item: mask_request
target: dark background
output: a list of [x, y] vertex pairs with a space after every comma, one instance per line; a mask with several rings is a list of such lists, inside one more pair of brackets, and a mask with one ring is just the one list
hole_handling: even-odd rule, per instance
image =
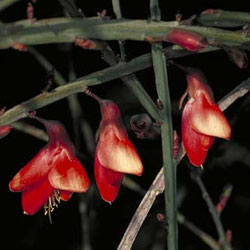
[[[18, 249], [76, 250], [83, 249], [84, 243], [81, 220], [88, 229], [92, 250], [105, 249], [109, 250], [116, 249], [129, 222], [142, 198], [139, 194], [122, 186], [117, 199], [111, 206], [102, 201], [96, 188], [93, 175], [93, 159], [86, 149], [86, 143], [81, 137], [79, 150], [85, 157], [81, 159], [89, 175], [93, 185], [87, 194], [73, 195], [70, 201], [60, 205], [52, 215], [52, 226], [42, 210], [33, 216], [22, 215], [21, 194], [9, 192], [8, 183], [17, 171], [31, 159], [45, 143], [37, 139], [18, 131], [13, 131], [0, 143], [1, 161], [0, 193], [1, 197], [1, 245], [13, 250]], [[249, 94], [242, 99], [235, 102], [225, 113], [232, 127], [232, 137], [230, 141], [217, 140], [209, 153], [204, 166], [203, 180], [214, 202], [217, 203], [224, 186], [228, 183], [233, 184], [233, 193], [221, 217], [224, 227], [232, 230], [234, 249], [249, 250], [250, 187], [249, 118]], [[6, 106], [8, 109], [40, 93], [47, 73], [31, 54], [8, 49], [0, 51], [1, 64], [0, 107]], [[159, 139], [152, 141], [140, 140], [129, 130], [129, 120], [132, 115], [146, 111], [126, 88], [119, 79], [90, 89], [102, 97], [112, 99], [119, 105], [130, 136], [142, 159], [145, 169], [142, 177], [129, 176], [146, 190], [150, 185], [161, 167], [161, 144]], [[178, 63], [198, 68], [204, 72], [214, 92], [216, 101], [250, 76], [249, 68], [242, 70], [232, 63], [225, 52], [218, 51], [207, 54], [196, 55], [175, 59]], [[58, 70], [68, 79], [69, 61], [73, 63], [78, 78], [109, 66], [101, 60], [99, 52], [84, 50], [73, 45], [52, 44], [36, 46], [37, 50], [49, 59]], [[196, 184], [192, 181], [185, 156], [178, 168], [178, 189], [184, 196], [180, 205], [180, 210], [186, 217], [215, 238], [217, 237], [216, 231], [207, 207]], [[218, 8], [235, 11], [250, 12], [250, 7], [248, 1], [160, 1], [163, 20], [174, 20], [177, 13], [181, 13], [185, 18], [209, 8]], [[166, 249], [166, 228], [156, 220], [157, 213], [164, 213], [164, 197], [160, 195], [151, 210], [138, 236], [133, 248], [137, 250], [156, 250]], [[173, 118], [174, 128], [180, 133], [181, 112], [177, 108], [178, 100], [187, 87], [184, 74], [174, 67], [168, 67], [170, 89], [173, 106]], [[72, 120], [66, 99], [62, 100], [38, 110], [38, 115], [47, 119], [60, 120], [65, 126], [73, 140]], [[123, 17], [134, 19], [149, 19], [149, 1], [121, 0]], [[91, 126], [94, 134], [97, 129], [100, 119], [99, 107], [96, 102], [84, 95], [78, 95], [86, 120]], [[36, 19], [64, 16], [64, 12], [57, 1], [39, 0], [34, 5]], [[77, 1], [77, 6], [82, 9], [86, 16], [96, 16], [97, 12], [106, 9], [108, 16], [114, 17], [111, 1]], [[183, 226], [179, 226], [179, 250], [210, 249]], [[0, 18], [4, 22], [11, 22], [26, 18], [26, 9], [28, 1], [20, 1], [2, 12]], [[128, 41], [124, 44], [128, 60], [151, 51], [148, 43]], [[149, 69], [137, 73], [138, 78], [155, 101], [156, 97], [153, 70]], [[117, 42], [109, 42], [112, 48], [119, 54]], [[85, 218], [80, 216], [79, 208], [86, 208]], [[43, 128], [35, 121], [26, 121], [36, 126]]]

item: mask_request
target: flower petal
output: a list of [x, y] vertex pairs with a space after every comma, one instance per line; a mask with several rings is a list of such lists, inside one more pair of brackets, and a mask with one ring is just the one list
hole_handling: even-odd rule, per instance
[[49, 173], [48, 178], [51, 185], [56, 189], [69, 191], [74, 192], [85, 192], [88, 190], [90, 183], [89, 179], [82, 165], [76, 157], [71, 157], [67, 154], [70, 153], [65, 149], [63, 149], [57, 157], [57, 159], [54, 163], [53, 167]]
[[207, 100], [205, 95], [201, 92], [196, 96], [196, 98], [194, 102], [193, 102], [189, 117], [193, 128], [196, 132], [211, 136], [220, 137], [220, 138], [229, 139], [231, 134], [231, 128], [223, 113], [215, 103], [209, 104], [208, 100]]
[[188, 157], [192, 165], [197, 166], [197, 167], [203, 164], [205, 160], [207, 153], [208, 149], [212, 146], [214, 140], [213, 137], [208, 136], [197, 133], [192, 127], [189, 118], [192, 107], [192, 103], [190, 100], [185, 106], [182, 116], [182, 138], [184, 146], [185, 149]]
[[23, 210], [25, 214], [32, 215], [36, 213], [47, 201], [52, 194], [54, 190], [53, 188], [48, 181], [47, 177], [46, 179], [45, 177], [40, 183], [32, 187], [32, 188], [22, 192], [22, 204]]
[[28, 189], [32, 186], [39, 182], [43, 178], [47, 175], [51, 167], [51, 164], [49, 164], [51, 157], [51, 151], [47, 148], [42, 148], [36, 156], [25, 165], [13, 178], [9, 184], [9, 187], [11, 191], [15, 192], [22, 191]]
[[97, 153], [100, 163], [105, 167], [117, 172], [132, 174], [138, 175], [142, 175], [143, 170], [143, 166], [139, 156], [136, 150], [130, 141], [127, 137], [120, 138], [116, 135], [115, 130], [110, 127], [100, 136], [100, 140], [98, 144]]
[[61, 190], [60, 191], [60, 198], [64, 201], [68, 201], [73, 193], [69, 191]]
[[95, 157], [94, 170], [96, 183], [99, 190], [101, 196], [104, 201], [109, 202], [113, 202], [116, 198], [119, 191], [123, 176], [123, 174], [113, 171], [102, 166], [98, 158], [97, 153]]

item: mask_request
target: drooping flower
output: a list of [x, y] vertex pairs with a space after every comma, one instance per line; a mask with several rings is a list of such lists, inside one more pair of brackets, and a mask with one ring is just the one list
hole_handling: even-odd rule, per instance
[[231, 128], [223, 113], [216, 104], [214, 100], [213, 93], [204, 76], [200, 71], [188, 68], [184, 69], [187, 73], [187, 78], [188, 86], [187, 90], [180, 99], [180, 107], [182, 107], [183, 101], [187, 94], [189, 94], [189, 98], [184, 108], [182, 116], [182, 138], [185, 150], [190, 161], [194, 166], [201, 166], [204, 162], [208, 151], [214, 141], [214, 137], [218, 137], [229, 140], [231, 135]]
[[49, 136], [49, 141], [47, 145], [39, 151], [37, 155], [22, 168], [14, 177], [10, 182], [9, 185], [10, 190], [14, 192], [22, 192], [22, 205], [24, 213], [30, 215], [35, 214], [43, 205], [45, 209], [45, 215], [47, 212], [50, 218], [50, 213], [51, 213], [61, 200], [68, 201], [73, 192], [86, 192], [88, 189], [90, 184], [89, 179], [82, 165], [76, 156], [74, 146], [69, 137], [63, 125], [56, 121], [49, 121], [39, 118], [35, 118], [43, 123]]
[[99, 102], [101, 111], [102, 117], [97, 135], [98, 142], [95, 155], [95, 177], [98, 189], [103, 199], [108, 202], [112, 202], [116, 199], [122, 180], [124, 174], [142, 175], [143, 170], [143, 166], [139, 156], [135, 148], [129, 139], [124, 125], [122, 121], [120, 112], [118, 107], [112, 100], [103, 100], [92, 93], [88, 90], [85, 90], [85, 93], [95, 98]]

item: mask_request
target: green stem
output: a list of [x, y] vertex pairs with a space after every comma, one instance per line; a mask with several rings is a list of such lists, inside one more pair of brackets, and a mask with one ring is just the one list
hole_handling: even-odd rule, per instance
[[169, 22], [150, 22], [147, 20], [128, 20], [124, 19], [120, 20], [105, 20], [98, 18], [73, 18], [54, 18], [41, 20], [31, 23], [25, 20], [17, 22], [2, 25], [0, 31], [0, 49], [10, 48], [15, 42], [17, 42], [28, 45], [56, 43], [73, 42], [77, 36], [78, 37], [89, 39], [112, 40], [131, 40], [144, 41], [147, 36], [156, 37], [164, 36], [168, 32], [176, 28], [184, 30], [194, 31], [202, 35], [207, 38], [210, 43], [216, 41], [222, 45], [235, 46], [247, 46], [250, 41], [250, 36], [237, 32], [214, 28], [206, 27], [183, 25], [179, 25], [177, 21]]
[[198, 22], [202, 24], [202, 25], [218, 27], [238, 27], [243, 26], [250, 23], [250, 13], [242, 12], [238, 12], [226, 11], [218, 9], [213, 13], [202, 13], [197, 17]]
[[[164, 177], [166, 189], [165, 190], [165, 195], [166, 217], [168, 225], [168, 229], [167, 242], [169, 250], [178, 250], [178, 236], [177, 213], [177, 204], [176, 199], [177, 195], [176, 190], [176, 167], [173, 160], [173, 132], [172, 125], [171, 102], [170, 95], [169, 91], [167, 69], [166, 64], [166, 59], [163, 53], [161, 44], [157, 43], [152, 45], [152, 51], [151, 49], [153, 65], [155, 76], [156, 88], [160, 102], [162, 102], [163, 108], [159, 113], [160, 113], [162, 123], [161, 128], [162, 151], [164, 172]], [[160, 21], [161, 16], [160, 10], [158, 4], [158, 0], [151, 0], [150, 3], [151, 13], [151, 17], [156, 21]]]
[[166, 217], [168, 222], [168, 249], [173, 250], [178, 249], [178, 233], [177, 220], [176, 187], [176, 169], [175, 165], [173, 161], [173, 134], [171, 114], [171, 109], [170, 96], [168, 87], [166, 66], [164, 57], [161, 50], [160, 45], [158, 48], [154, 46], [152, 49], [152, 55], [155, 74], [156, 80], [156, 85], [159, 98], [162, 103], [164, 108], [161, 113], [161, 119], [162, 123], [161, 128], [162, 148], [165, 186], [167, 187], [165, 190]]

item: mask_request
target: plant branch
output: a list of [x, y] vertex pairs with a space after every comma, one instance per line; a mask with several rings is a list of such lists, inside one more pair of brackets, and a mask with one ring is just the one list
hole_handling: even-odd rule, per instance
[[[162, 167], [158, 174], [155, 178], [148, 191], [142, 200], [133, 217], [129, 225], [128, 226], [119, 246], [118, 250], [127, 250], [131, 249], [133, 243], [138, 233], [140, 228], [148, 213], [154, 202], [157, 195], [163, 192], [165, 187], [164, 180], [164, 173]], [[233, 104], [237, 99], [242, 97], [249, 92], [250, 88], [250, 78], [243, 82], [218, 102], [219, 106], [222, 111], [226, 110], [229, 106]], [[180, 149], [178, 156], [176, 160], [176, 167], [178, 164], [185, 155], [185, 152], [183, 146]], [[152, 198], [151, 193], [155, 185], [157, 191], [159, 187], [163, 187], [162, 191], [156, 194]], [[141, 210], [141, 207], [146, 208], [143, 210]], [[136, 222], [139, 226], [135, 225]], [[143, 205], [147, 203], [147, 206]], [[149, 209], [146, 207], [149, 206]]]
[[211, 199], [211, 198], [206, 189], [206, 188], [199, 175], [196, 171], [192, 169], [192, 176], [198, 185], [202, 193], [202, 196], [205, 201], [206, 202], [209, 209], [210, 213], [215, 225], [217, 232], [219, 236], [219, 241], [222, 246], [224, 250], [232, 250], [232, 246], [231, 245], [228, 241], [221, 221], [219, 217], [219, 214]]
[[[168, 248], [170, 250], [178, 250], [178, 230], [177, 219], [176, 184], [176, 167], [174, 163], [173, 156], [173, 133], [172, 122], [171, 105], [171, 101], [169, 89], [167, 69], [166, 63], [166, 59], [162, 50], [162, 43], [157, 43], [152, 45], [152, 49], [151, 49], [154, 73], [155, 73], [155, 78], [156, 88], [159, 100], [163, 107], [162, 110], [159, 110], [160, 115], [161, 119], [161, 130], [162, 152], [165, 185], [169, 187], [165, 191], [165, 208], [166, 218], [168, 226], [167, 240]], [[151, 0], [150, 3], [151, 17], [156, 23], [160, 21], [161, 17], [161, 12], [159, 7], [158, 0]]]
[[140, 229], [145, 218], [153, 204], [155, 199], [158, 195], [164, 191], [164, 181], [163, 168], [162, 168], [156, 177], [137, 209], [135, 214], [130, 222], [129, 226], [126, 231], [117, 249], [118, 250], [127, 250], [131, 249], [133, 243]]
[[32, 136], [37, 138], [43, 141], [47, 142], [48, 140], [48, 136], [45, 131], [42, 130], [26, 123], [25, 122], [17, 121], [19, 122], [12, 123], [12, 127], [15, 129]]
[[250, 13], [242, 12], [238, 12], [226, 11], [218, 9], [217, 9], [213, 11], [215, 12], [203, 12], [198, 16], [197, 21], [203, 25], [217, 27], [230, 27], [230, 28], [234, 27], [238, 27], [246, 25], [250, 23]]
[[10, 47], [17, 42], [27, 45], [73, 42], [78, 37], [88, 39], [113, 40], [131, 40], [144, 41], [148, 36], [153, 37], [159, 37], [163, 36], [168, 32], [175, 28], [197, 32], [206, 38], [210, 43], [215, 41], [222, 45], [233, 46], [242, 46], [247, 45], [250, 41], [250, 37], [242, 32], [236, 32], [215, 28], [198, 26], [182, 25], [175, 21], [169, 22], [150, 22], [147, 20], [129, 20], [125, 19], [119, 20], [105, 20], [96, 17], [92, 18], [60, 18], [44, 19], [31, 23], [26, 20], [5, 24], [1, 26], [0, 35], [0, 49], [5, 49]]
[[218, 242], [205, 232], [203, 231], [191, 222], [183, 215], [180, 213], [178, 213], [177, 216], [179, 224], [181, 224], [192, 232], [197, 236], [212, 249], [215, 250], [219, 250], [221, 249], [218, 243]]

